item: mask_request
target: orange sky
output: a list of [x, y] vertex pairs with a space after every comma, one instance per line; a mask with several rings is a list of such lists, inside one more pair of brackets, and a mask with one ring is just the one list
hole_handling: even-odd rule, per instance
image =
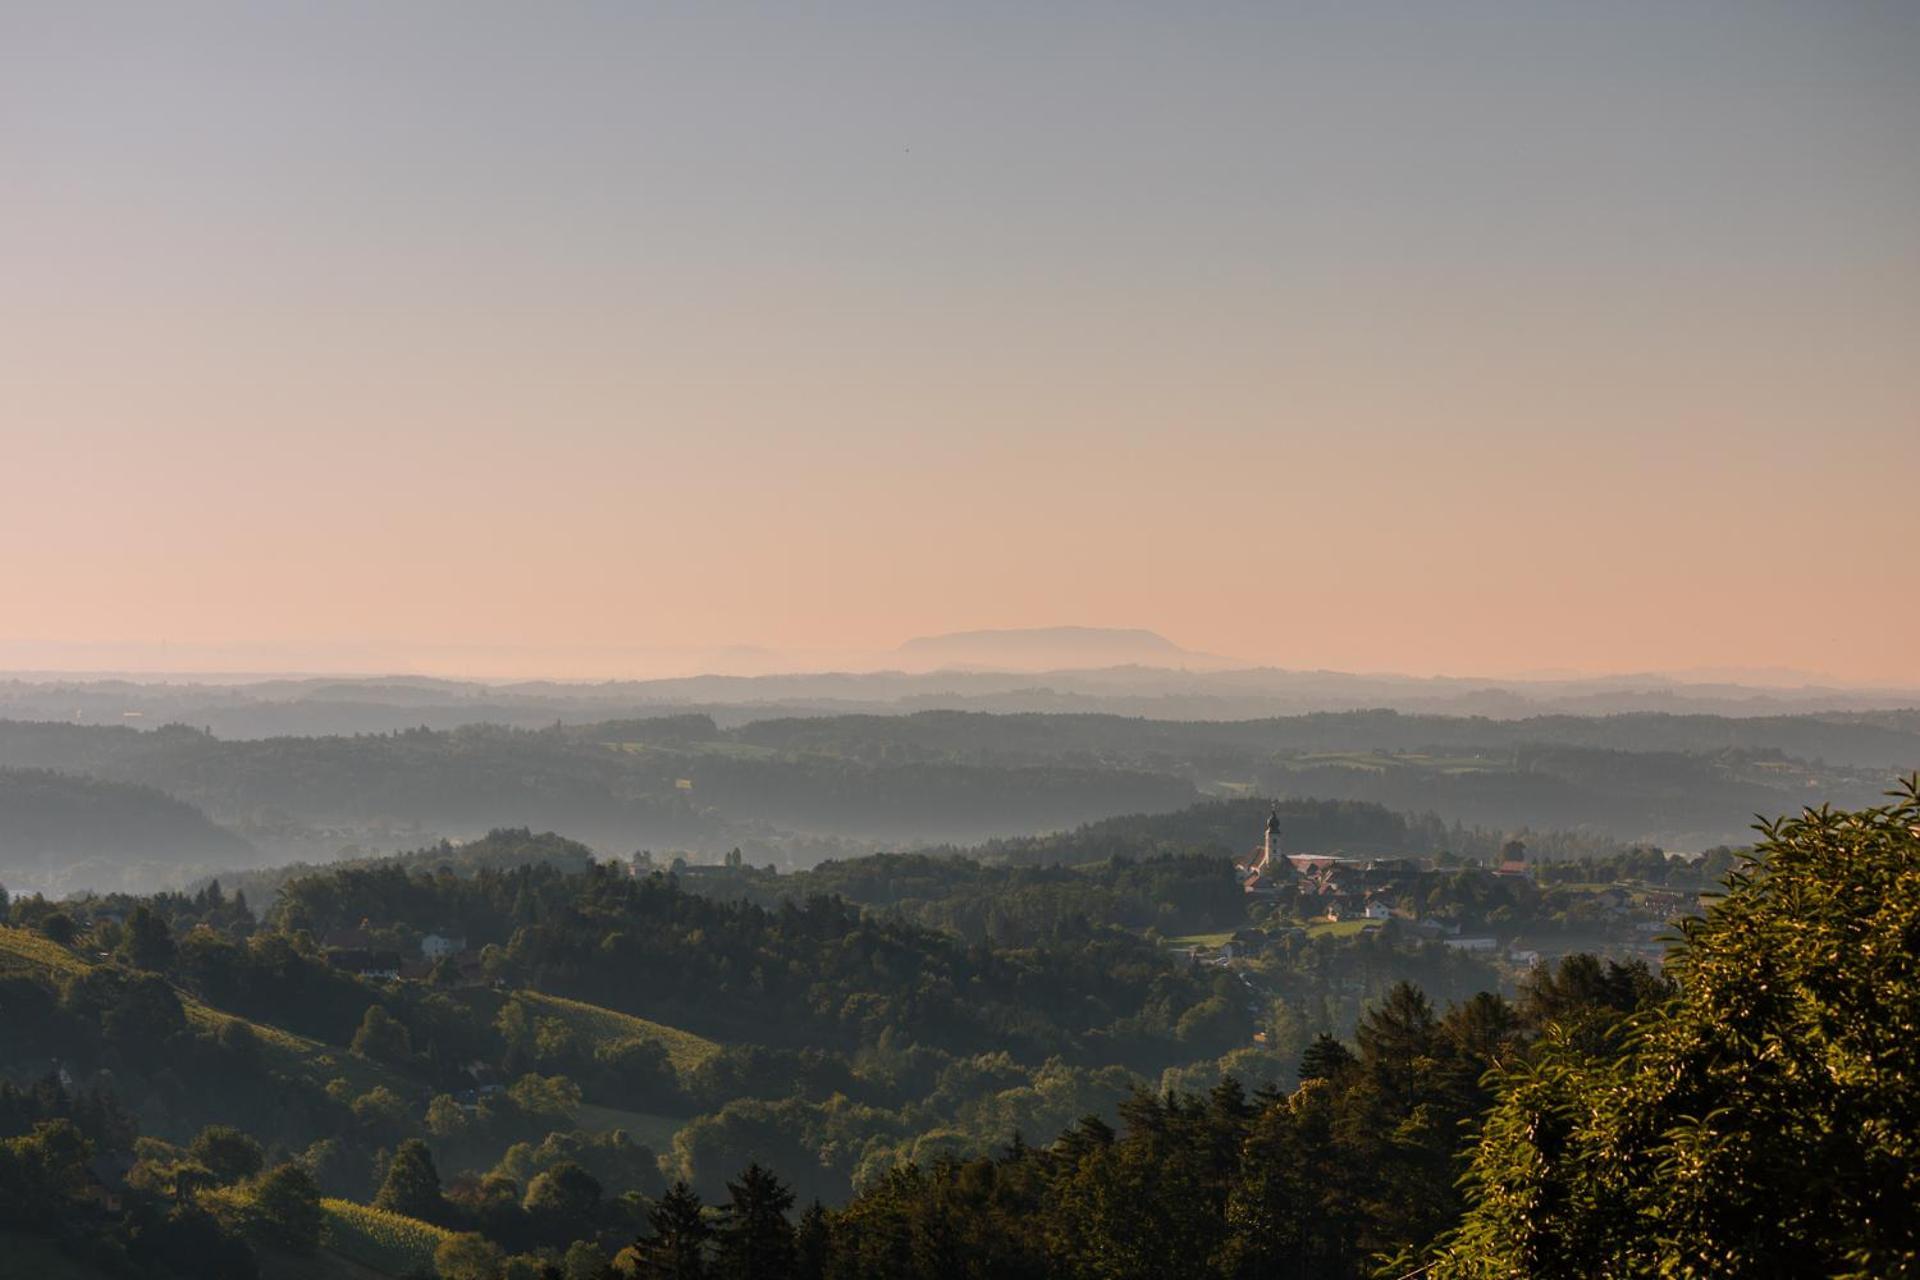
[[825, 660], [948, 629], [1072, 623], [1153, 627], [1188, 647], [1286, 666], [1463, 673], [1784, 665], [1853, 680], [1920, 681], [1920, 94], [1910, 74], [1920, 29], [1902, 13], [1753, 7], [1737, 32], [1655, 7], [1505, 24], [1470, 5], [1435, 30], [1420, 7], [1189, 21], [984, 9], [973, 24], [887, 23], [852, 5], [815, 16], [662, 19], [597, 9], [536, 29], [506, 7], [471, 25], [351, 6], [273, 20], [207, 9], [181, 27], [89, 26], [53, 7], [0, 21], [0, 171], [25, 176], [0, 215], [0, 667], [140, 665], [443, 670], [458, 674], [644, 675], [676, 664], [657, 654], [743, 643]]

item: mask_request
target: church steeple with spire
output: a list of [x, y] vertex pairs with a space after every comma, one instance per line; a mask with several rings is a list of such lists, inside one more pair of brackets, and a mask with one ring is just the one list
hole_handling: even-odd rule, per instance
[[1248, 893], [1273, 893], [1279, 891], [1274, 881], [1278, 879], [1290, 879], [1294, 869], [1280, 852], [1280, 823], [1276, 805], [1272, 810], [1263, 830], [1262, 844], [1249, 856], [1248, 864], [1243, 868], [1243, 885]]

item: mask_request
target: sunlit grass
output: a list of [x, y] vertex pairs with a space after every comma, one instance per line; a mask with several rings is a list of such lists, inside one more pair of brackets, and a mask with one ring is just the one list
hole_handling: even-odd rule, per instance
[[1308, 937], [1350, 937], [1384, 926], [1384, 921], [1364, 919], [1312, 923], [1307, 926]]
[[1170, 945], [1185, 946], [1219, 947], [1232, 939], [1232, 930], [1208, 933], [1199, 933], [1169, 938], [1165, 941]]
[[392, 1276], [420, 1272], [434, 1274], [433, 1259], [436, 1248], [454, 1233], [445, 1229], [404, 1215], [340, 1199], [323, 1199], [320, 1204], [325, 1215], [322, 1240], [326, 1248], [348, 1259]]
[[91, 966], [90, 962], [66, 948], [35, 932], [10, 926], [0, 926], [0, 976], [36, 972], [52, 976], [83, 972]]

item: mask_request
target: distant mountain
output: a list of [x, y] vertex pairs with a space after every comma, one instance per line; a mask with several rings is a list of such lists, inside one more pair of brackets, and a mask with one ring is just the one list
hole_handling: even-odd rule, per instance
[[1164, 637], [1146, 629], [1066, 626], [1061, 627], [971, 630], [911, 639], [900, 645], [896, 652], [909, 667], [975, 669], [1006, 671], [1052, 671], [1137, 665], [1163, 668], [1225, 665], [1219, 659], [1182, 648]]

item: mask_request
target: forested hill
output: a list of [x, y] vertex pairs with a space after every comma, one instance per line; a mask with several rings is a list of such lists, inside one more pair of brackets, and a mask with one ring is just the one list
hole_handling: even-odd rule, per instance
[[227, 890], [242, 893], [248, 900], [268, 906], [274, 902], [283, 886], [293, 881], [380, 870], [396, 870], [411, 874], [474, 876], [484, 872], [503, 872], [522, 867], [537, 867], [571, 874], [585, 871], [594, 861], [593, 851], [585, 845], [550, 832], [538, 833], [522, 828], [491, 830], [486, 836], [456, 844], [445, 841], [397, 854], [333, 860], [323, 864], [297, 862], [220, 874], [218, 878]]
[[1161, 772], [1072, 760], [1021, 766], [963, 761], [867, 760], [823, 753], [773, 751], [720, 738], [697, 719], [669, 718], [540, 731], [485, 726], [364, 736], [225, 740], [182, 725], [143, 732], [124, 728], [0, 722], [0, 767], [31, 765], [151, 786], [199, 806], [283, 858], [324, 858], [349, 842], [397, 850], [443, 835], [471, 836], [499, 826], [559, 830], [611, 853], [649, 847], [717, 854], [737, 843], [765, 843], [784, 833], [890, 842], [963, 840], [1062, 827], [1138, 806], [1176, 808], [1197, 795], [1191, 780]]
[[152, 788], [40, 770], [0, 769], [0, 869], [25, 878], [52, 877], [91, 868], [104, 875], [103, 884], [117, 883], [123, 870], [133, 865], [175, 870], [188, 866], [217, 867], [247, 862], [255, 855], [247, 842], [212, 822], [201, 810]]
[[1372, 803], [1340, 800], [1292, 799], [1274, 802], [1257, 796], [1205, 802], [1170, 812], [1128, 814], [1085, 824], [1069, 832], [989, 841], [969, 852], [983, 861], [1020, 865], [1078, 864], [1118, 856], [1138, 858], [1168, 853], [1203, 851], [1238, 856], [1255, 843], [1271, 812], [1280, 818], [1283, 844], [1287, 851], [1363, 855], [1433, 854], [1449, 846], [1449, 829], [1435, 816], [1411, 817]]

